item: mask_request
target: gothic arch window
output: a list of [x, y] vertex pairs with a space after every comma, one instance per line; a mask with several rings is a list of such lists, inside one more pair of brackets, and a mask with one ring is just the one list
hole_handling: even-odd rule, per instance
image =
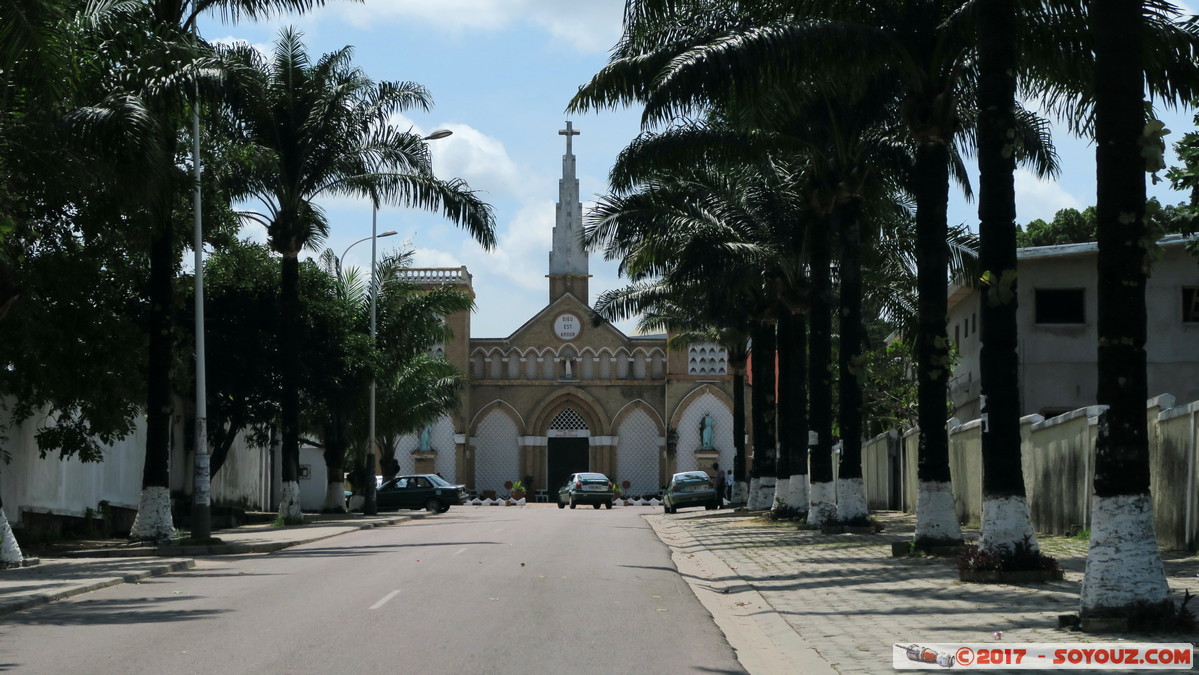
[[503, 378], [503, 367], [502, 358], [499, 352], [493, 352], [489, 358], [490, 367], [488, 377], [488, 379], [494, 379], [498, 380]]
[[566, 407], [557, 414], [550, 423], [549, 429], [563, 431], [569, 430], [580, 431], [585, 431], [589, 429], [586, 421], [573, 407]]
[[630, 378], [630, 357], [627, 351], [621, 350], [616, 353], [616, 379], [624, 380]]
[[507, 372], [506, 379], [515, 380], [520, 378], [520, 363], [519, 353], [512, 351], [507, 354], [505, 358], [507, 365]]
[[480, 353], [476, 352], [471, 359], [471, 367], [472, 379], [477, 380], [482, 380], [484, 377], [484, 356]]

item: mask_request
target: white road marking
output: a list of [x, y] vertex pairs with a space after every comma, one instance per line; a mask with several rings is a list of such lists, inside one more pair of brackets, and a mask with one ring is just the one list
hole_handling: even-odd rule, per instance
[[468, 550], [467, 548], [462, 548], [451, 555], [456, 556]]
[[368, 609], [375, 610], [381, 607], [401, 592], [400, 590], [393, 590], [382, 598]]

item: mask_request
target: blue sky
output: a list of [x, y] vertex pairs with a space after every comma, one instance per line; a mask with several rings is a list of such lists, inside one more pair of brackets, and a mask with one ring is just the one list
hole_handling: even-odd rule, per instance
[[[378, 214], [378, 231], [397, 230], [401, 235], [379, 240], [380, 254], [394, 248], [414, 248], [418, 267], [469, 267], [477, 296], [471, 331], [474, 337], [506, 337], [545, 305], [548, 298], [547, 267], [564, 143], [565, 107], [575, 91], [606, 63], [608, 50], [619, 37], [624, 0], [367, 0], [362, 5], [331, 1], [330, 6], [310, 14], [261, 23], [224, 24], [211, 20], [200, 25], [207, 40], [244, 40], [268, 50], [281, 25], [297, 25], [314, 57], [352, 44], [356, 63], [374, 80], [415, 80], [431, 91], [436, 107], [429, 113], [412, 113], [396, 122], [424, 133], [448, 127], [455, 135], [431, 143], [435, 171], [442, 177], [463, 177], [495, 208], [499, 246], [489, 254], [456, 228], [431, 214], [386, 206]], [[1060, 132], [1055, 138], [1064, 168], [1059, 181], [1042, 182], [1023, 172], [1017, 179], [1018, 222], [1051, 217], [1059, 208], [1092, 206], [1095, 198], [1094, 147]], [[584, 207], [606, 190], [606, 175], [616, 154], [640, 131], [637, 110], [605, 111], [570, 117], [581, 134], [573, 140]], [[337, 199], [322, 201], [333, 227], [327, 246], [339, 255], [352, 242], [370, 235], [371, 211], [368, 202]], [[591, 300], [602, 291], [622, 285], [612, 264], [591, 256]], [[1169, 145], [1194, 128], [1188, 112], [1162, 116], [1173, 133], [1166, 140]], [[975, 206], [954, 195], [949, 221], [976, 224]], [[344, 264], [369, 266], [369, 241], [352, 248]], [[1149, 190], [1166, 204], [1184, 201], [1184, 195], [1170, 193], [1162, 184]], [[262, 231], [247, 230], [247, 236], [262, 238]]]

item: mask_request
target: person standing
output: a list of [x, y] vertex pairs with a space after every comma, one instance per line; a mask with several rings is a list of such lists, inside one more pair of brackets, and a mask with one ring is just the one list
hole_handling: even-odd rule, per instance
[[713, 463], [712, 468], [715, 474], [715, 481], [717, 508], [722, 508], [724, 503], [724, 499], [726, 491], [725, 476], [725, 472], [719, 469], [719, 463]]

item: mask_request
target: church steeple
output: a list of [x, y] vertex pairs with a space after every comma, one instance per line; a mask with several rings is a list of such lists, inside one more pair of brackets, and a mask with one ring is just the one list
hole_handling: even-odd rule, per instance
[[579, 185], [575, 170], [575, 157], [572, 152], [572, 137], [581, 133], [572, 127], [572, 123], [567, 120], [565, 129], [557, 132], [566, 137], [566, 152], [563, 158], [563, 173], [559, 183], [559, 197], [556, 209], [556, 218], [552, 239], [552, 249], [549, 255], [550, 304], [568, 292], [586, 304], [589, 300], [588, 289], [588, 256], [582, 248], [582, 211], [579, 196]]

